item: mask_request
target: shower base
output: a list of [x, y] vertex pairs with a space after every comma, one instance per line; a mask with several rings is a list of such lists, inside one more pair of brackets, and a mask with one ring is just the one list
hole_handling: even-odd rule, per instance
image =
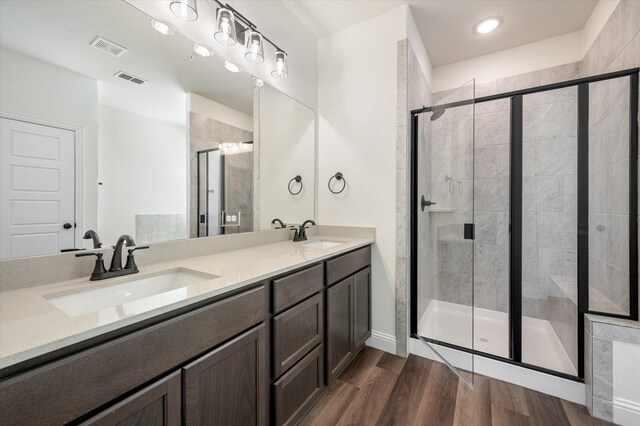
[[[470, 306], [435, 300], [432, 300], [418, 324], [418, 333], [423, 337], [466, 348], [471, 348], [472, 330], [472, 310]], [[577, 372], [554, 330], [548, 321], [529, 317], [522, 317], [522, 349], [523, 359], [525, 363], [576, 376]], [[509, 358], [509, 319], [507, 313], [478, 308], [474, 308], [473, 312], [474, 316], [473, 344], [474, 350], [505, 358]]]

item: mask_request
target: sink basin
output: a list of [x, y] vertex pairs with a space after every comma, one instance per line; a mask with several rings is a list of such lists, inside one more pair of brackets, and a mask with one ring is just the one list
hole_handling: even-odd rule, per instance
[[113, 282], [95, 282], [95, 288], [60, 292], [44, 296], [50, 303], [71, 317], [75, 317], [96, 312], [104, 313], [115, 312], [120, 318], [141, 313], [186, 299], [188, 295], [188, 287], [220, 277], [216, 275], [207, 274], [184, 268], [178, 268], [170, 270], [141, 276], [132, 275], [121, 279], [115, 278]]
[[326, 241], [322, 240], [317, 240], [313, 241], [310, 241], [306, 243], [301, 244], [302, 247], [312, 248], [323, 249], [335, 247], [344, 244], [343, 242]]

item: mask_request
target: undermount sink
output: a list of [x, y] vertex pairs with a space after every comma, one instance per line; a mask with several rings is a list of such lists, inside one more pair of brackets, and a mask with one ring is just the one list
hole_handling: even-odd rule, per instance
[[309, 248], [314, 248], [323, 249], [335, 247], [344, 244], [343, 242], [328, 241], [320, 240], [316, 240], [314, 241], [310, 241], [306, 243], [301, 244], [301, 246]]
[[89, 289], [66, 291], [50, 294], [44, 296], [50, 303], [71, 317], [75, 317], [96, 312], [115, 312], [120, 318], [141, 313], [186, 299], [188, 295], [188, 287], [206, 281], [220, 277], [184, 268], [175, 268], [175, 269], [139, 276], [131, 276], [121, 279], [115, 279], [111, 285], [108, 281], [103, 283], [93, 282], [96, 287]]

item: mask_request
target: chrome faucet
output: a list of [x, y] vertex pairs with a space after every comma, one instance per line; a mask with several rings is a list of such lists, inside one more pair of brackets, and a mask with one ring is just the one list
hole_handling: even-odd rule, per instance
[[299, 229], [295, 232], [293, 239], [294, 242], [305, 241], [307, 240], [306, 232], [306, 228], [307, 224], [310, 224], [314, 226], [316, 225], [314, 221], [312, 220], [305, 220], [307, 221], [303, 222]]
[[127, 262], [124, 268], [122, 268], [122, 249], [125, 245], [128, 247], [135, 246], [134, 240], [128, 235], [122, 235], [117, 241], [116, 245], [113, 247], [114, 251], [112, 256], [111, 265], [108, 271], [105, 269], [103, 257], [103, 253], [90, 252], [86, 253], [76, 254], [76, 257], [96, 256], [95, 266], [90, 278], [91, 281], [101, 280], [131, 274], [138, 273], [139, 271], [133, 255], [134, 251], [141, 249], [148, 249], [150, 246], [138, 246], [128, 250]]

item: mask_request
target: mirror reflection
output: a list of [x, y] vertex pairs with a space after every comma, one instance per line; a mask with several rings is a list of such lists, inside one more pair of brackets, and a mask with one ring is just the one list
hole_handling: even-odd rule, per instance
[[[123, 1], [11, 1], [0, 1], [0, 125], [1, 147], [0, 184], [0, 259], [33, 256], [112, 245], [122, 233], [131, 235], [138, 244], [269, 229], [276, 216], [287, 223], [299, 223], [314, 216], [315, 182], [315, 112], [268, 85], [258, 86], [252, 76], [240, 69], [237, 73], [225, 60], [180, 34], [157, 26], [157, 21]], [[302, 182], [295, 181], [292, 193], [288, 184], [297, 175]]]

